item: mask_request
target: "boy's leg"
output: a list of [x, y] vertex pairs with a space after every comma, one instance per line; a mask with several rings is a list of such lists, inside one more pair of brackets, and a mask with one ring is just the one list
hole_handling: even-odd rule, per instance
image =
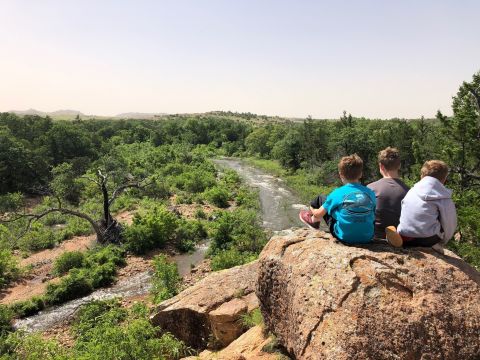
[[[312, 217], [312, 213], [311, 210], [304, 210], [300, 211], [299, 216], [300, 220], [309, 227], [313, 229], [317, 229], [318, 230], [320, 226], [320, 222], [318, 221], [313, 221]], [[315, 209], [319, 209], [322, 205], [325, 199], [322, 195], [319, 195], [310, 202], [310, 204], [311, 208]]]
[[385, 229], [386, 236], [388, 243], [394, 247], [401, 247], [404, 243], [402, 236], [398, 233], [395, 226], [389, 226], [385, 228]]
[[409, 241], [405, 241], [404, 243], [404, 247], [431, 247], [436, 244], [441, 243], [442, 239], [436, 235], [433, 236], [425, 238], [415, 238]]

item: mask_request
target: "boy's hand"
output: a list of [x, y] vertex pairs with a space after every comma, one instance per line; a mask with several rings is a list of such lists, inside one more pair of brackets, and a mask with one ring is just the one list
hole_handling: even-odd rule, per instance
[[310, 208], [311, 211], [313, 216], [312, 215], [312, 219], [315, 223], [317, 221], [321, 221], [321, 220], [325, 214], [326, 216], [327, 211], [322, 206], [318, 209]]

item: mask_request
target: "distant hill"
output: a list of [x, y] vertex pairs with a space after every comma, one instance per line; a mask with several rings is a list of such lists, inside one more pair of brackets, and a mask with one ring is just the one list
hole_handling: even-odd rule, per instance
[[30, 109], [26, 110], [12, 110], [8, 112], [14, 113], [21, 116], [30, 115], [47, 116], [47, 115], [54, 119], [60, 119], [67, 120], [74, 119], [78, 115], [81, 117], [87, 117], [89, 118], [93, 116], [83, 114], [82, 112], [75, 110], [59, 110], [51, 112], [47, 112], [41, 111], [34, 109]]
[[77, 110], [66, 109], [49, 112], [40, 111], [35, 109], [29, 109], [27, 110], [12, 110], [8, 112], [10, 112], [22, 116], [28, 115], [49, 116], [54, 119], [61, 120], [70, 120], [74, 119], [79, 114], [80, 118], [87, 119], [95, 118], [99, 119], [103, 118], [132, 119], [154, 119], [162, 117], [169, 114], [163, 113], [151, 113], [131, 112], [123, 113], [113, 116], [107, 116], [87, 115]]
[[116, 115], [115, 114], [115, 118], [129, 119], [154, 119], [160, 117], [162, 117], [168, 115], [167, 113], [149, 113], [133, 112], [129, 112], [127, 113], [123, 113]]

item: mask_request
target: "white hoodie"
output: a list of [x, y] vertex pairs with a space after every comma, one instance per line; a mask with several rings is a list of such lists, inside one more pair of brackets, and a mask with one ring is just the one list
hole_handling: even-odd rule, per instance
[[457, 218], [455, 206], [451, 198], [452, 191], [446, 188], [438, 179], [429, 176], [425, 176], [409, 190], [402, 202], [400, 221], [398, 228], [398, 232], [402, 235], [417, 238], [423, 238], [437, 235], [442, 239], [441, 243], [446, 244], [453, 236], [457, 226]]

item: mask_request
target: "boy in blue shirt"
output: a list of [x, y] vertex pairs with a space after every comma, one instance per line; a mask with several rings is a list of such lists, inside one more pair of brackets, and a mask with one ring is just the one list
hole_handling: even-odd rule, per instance
[[376, 197], [374, 192], [368, 188], [360, 184], [359, 180], [362, 176], [363, 168], [363, 160], [356, 154], [343, 157], [338, 164], [338, 169], [341, 180], [344, 185], [336, 189], [329, 194], [325, 200], [321, 195], [311, 201], [310, 210], [304, 210], [299, 213], [300, 220], [308, 226], [318, 230], [322, 216], [329, 227], [332, 235], [340, 241], [348, 244], [361, 243], [368, 243], [373, 239], [374, 233], [375, 210], [376, 204]]

